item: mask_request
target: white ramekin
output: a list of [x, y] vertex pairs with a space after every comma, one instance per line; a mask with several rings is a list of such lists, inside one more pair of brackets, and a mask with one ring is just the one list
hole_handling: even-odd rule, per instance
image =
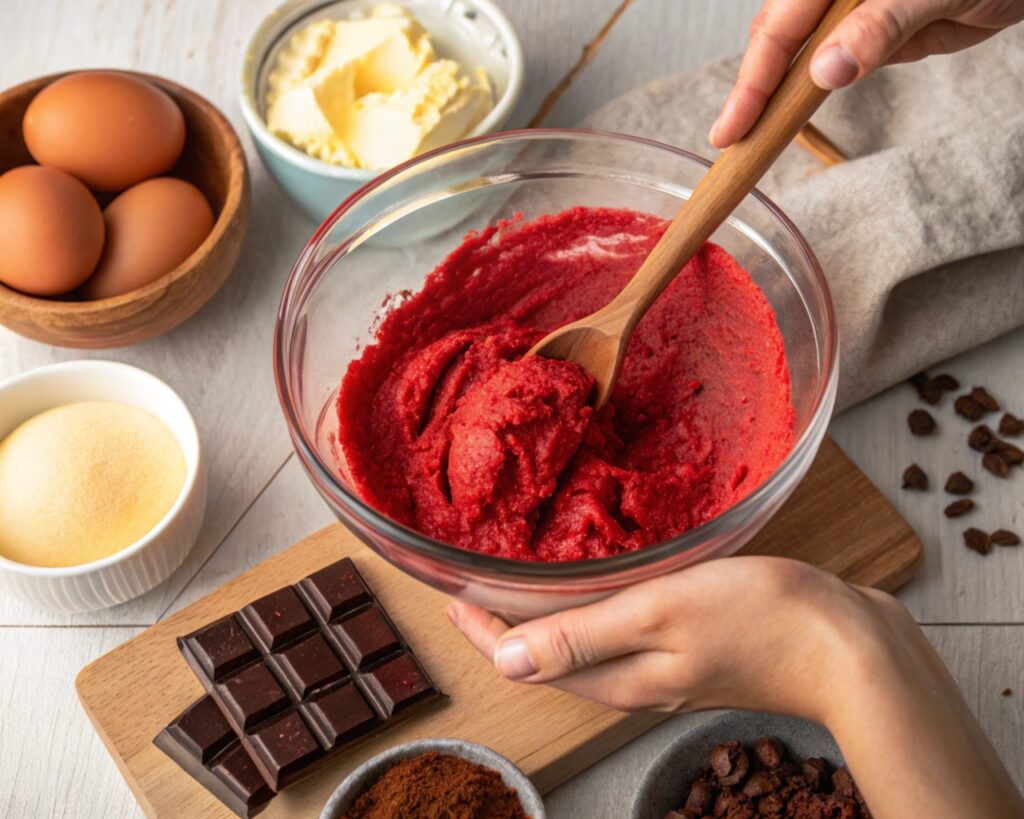
[[115, 362], [88, 360], [55, 364], [33, 370], [0, 383], [0, 441], [23, 422], [51, 408], [80, 401], [112, 401], [134, 405], [151, 413], [167, 425], [180, 444], [186, 463], [186, 480], [178, 498], [164, 518], [145, 536], [124, 549], [105, 558], [77, 566], [54, 568], [28, 566], [0, 557], [0, 590], [35, 605], [58, 611], [77, 612], [107, 608], [137, 597], [161, 583], [180, 565], [195, 542], [201, 526], [206, 504], [206, 478], [197, 430], [188, 409], [176, 393], [162, 381], [141, 369]]

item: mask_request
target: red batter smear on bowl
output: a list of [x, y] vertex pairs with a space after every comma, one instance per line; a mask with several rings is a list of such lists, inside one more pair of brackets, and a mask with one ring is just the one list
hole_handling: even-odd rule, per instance
[[665, 220], [638, 212], [580, 207], [525, 223], [514, 220], [472, 235], [429, 275], [422, 291], [388, 312], [363, 355], [348, 366], [338, 398], [339, 438], [345, 473], [361, 497], [379, 511], [433, 538], [474, 551], [516, 559], [558, 561], [600, 557], [636, 550], [671, 538], [714, 518], [754, 490], [778, 467], [793, 445], [794, 421], [783, 341], [770, 305], [752, 279], [724, 249], [709, 243], [684, 269], [638, 325], [610, 403], [597, 413], [588, 405], [593, 379], [574, 363], [522, 356], [543, 334], [603, 306], [624, 286], [667, 226]]

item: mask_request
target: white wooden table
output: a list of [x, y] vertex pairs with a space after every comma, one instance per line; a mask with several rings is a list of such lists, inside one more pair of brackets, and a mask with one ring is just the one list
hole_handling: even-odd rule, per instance
[[[242, 259], [226, 287], [199, 315], [167, 336], [132, 348], [95, 354], [49, 348], [0, 330], [0, 379], [48, 363], [87, 356], [116, 359], [141, 366], [169, 382], [192, 407], [210, 463], [210, 505], [200, 540], [184, 566], [161, 588], [113, 610], [78, 616], [49, 614], [0, 598], [0, 817], [124, 817], [142, 814], [78, 704], [73, 687], [74, 675], [89, 661], [259, 561], [333, 520], [292, 455], [275, 394], [270, 363], [272, 319], [289, 266], [314, 227], [293, 209], [263, 170], [245, 136], [254, 183], [253, 219]], [[901, 510], [925, 541], [927, 560], [919, 576], [900, 595], [949, 664], [970, 704], [1021, 786], [1024, 778], [1024, 549], [999, 549], [985, 560], [961, 546], [960, 524], [941, 517], [942, 493], [908, 494], [897, 489], [901, 470], [916, 459], [938, 483], [951, 471], [976, 464], [963, 451], [961, 425], [944, 424], [938, 443], [909, 437], [903, 418], [916, 401], [909, 387], [898, 387], [834, 420], [831, 433]], [[105, 65], [159, 73], [197, 90], [219, 105], [240, 132], [244, 131], [236, 97], [241, 54], [249, 33], [278, 0], [6, 0], [0, 32], [0, 88], [52, 71]], [[645, 81], [741, 50], [758, 0], [706, 3], [699, 0], [630, 0], [605, 37], [597, 36], [620, 7], [620, 0], [499, 0], [520, 32], [527, 56], [528, 82], [516, 124], [527, 122], [589, 44], [591, 58], [544, 120], [547, 125], [572, 125], [604, 102]], [[554, 818], [623, 817], [640, 774], [670, 737], [703, 716], [682, 716], [669, 721], [551, 794], [547, 802]], [[1024, 329], [943, 365], [964, 382], [999, 386], [998, 398], [1024, 415]], [[1024, 475], [1005, 482], [987, 481], [971, 525], [1024, 530]], [[244, 410], [226, 411], [244, 397]]]

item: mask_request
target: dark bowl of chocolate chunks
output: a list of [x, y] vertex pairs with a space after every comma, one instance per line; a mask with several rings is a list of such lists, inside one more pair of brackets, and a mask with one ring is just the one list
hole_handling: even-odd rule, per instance
[[642, 779], [631, 809], [631, 819], [698, 819], [721, 816], [824, 816], [841, 815], [863, 817], [870, 817], [832, 736], [822, 725], [795, 717], [748, 711], [730, 711], [702, 723], [679, 736], [657, 758]]

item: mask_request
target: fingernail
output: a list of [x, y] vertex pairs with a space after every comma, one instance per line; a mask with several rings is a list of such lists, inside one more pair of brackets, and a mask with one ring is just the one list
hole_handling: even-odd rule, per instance
[[833, 45], [821, 52], [813, 59], [810, 70], [812, 79], [819, 87], [830, 90], [840, 88], [852, 82], [858, 73], [859, 67], [856, 61], [850, 53], [840, 45]]
[[709, 143], [713, 146], [717, 145], [715, 138], [719, 125], [720, 117], [714, 121], [709, 131], [708, 138]]
[[519, 680], [536, 673], [538, 670], [531, 658], [525, 640], [520, 637], [514, 637], [501, 642], [496, 649], [494, 659], [494, 664], [502, 675], [511, 680]]

